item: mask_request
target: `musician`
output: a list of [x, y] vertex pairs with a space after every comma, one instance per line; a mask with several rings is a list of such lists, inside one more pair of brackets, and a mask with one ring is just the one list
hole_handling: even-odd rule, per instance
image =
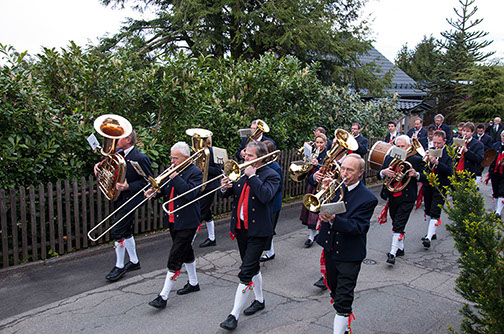
[[[247, 142], [249, 138], [248, 137], [244, 137], [243, 139], [242, 137], [242, 142], [236, 154], [235, 155], [236, 161], [240, 161], [244, 160], [245, 154], [245, 147]], [[275, 144], [274, 140], [271, 139], [265, 136], [262, 131], [259, 131], [257, 135], [253, 138], [250, 139], [253, 140], [261, 142], [268, 140], [272, 142]], [[251, 122], [250, 130], [251, 128], [253, 134], [256, 129], [257, 129], [257, 124], [259, 120], [255, 120]], [[276, 149], [276, 144], [275, 147]]]
[[[322, 134], [326, 136], [327, 137], [326, 129], [323, 127], [317, 127], [314, 132], [314, 135], [315, 139], [318, 135]], [[333, 143], [328, 137], [327, 139], [327, 150], [328, 152], [331, 148]], [[313, 145], [313, 148], [316, 149], [316, 147], [317, 146]]]
[[463, 125], [464, 127], [465, 122], [460, 122], [457, 124], [457, 128], [453, 130], [453, 137], [451, 138], [463, 138], [462, 131]]
[[[366, 256], [366, 236], [370, 226], [370, 220], [378, 203], [376, 196], [360, 182], [364, 171], [365, 161], [358, 154], [350, 154], [344, 158], [341, 167], [341, 175], [344, 183], [343, 200], [346, 208], [345, 212], [337, 214], [329, 214], [321, 210], [320, 217], [322, 221], [317, 243], [324, 248], [321, 261], [325, 261], [325, 271], [321, 268], [332, 298], [334, 302], [333, 305], [335, 312], [333, 333], [344, 334], [349, 324], [349, 318], [351, 314], [355, 288], [362, 261]], [[328, 178], [322, 181], [326, 184], [333, 179]], [[338, 195], [333, 198], [333, 203], [341, 197]]]
[[[484, 145], [484, 152], [492, 148], [492, 139], [489, 135], [485, 134], [485, 125], [481, 123], [477, 125], [476, 130], [476, 134], [473, 135], [473, 138], [478, 140], [479, 141]], [[482, 174], [484, 167], [480, 165], [477, 171], [476, 176], [476, 181], [478, 184], [481, 180]]]
[[[276, 235], [275, 231], [278, 221], [282, 204], [282, 197], [283, 175], [283, 171], [281, 167], [278, 162], [274, 161], [267, 166], [272, 169], [279, 175], [280, 179], [280, 184], [276, 193], [273, 199], [272, 215], [273, 227], [273, 234]], [[260, 262], [263, 262], [271, 260], [275, 258], [275, 252], [273, 242], [273, 235], [267, 240], [265, 248], [266, 253], [261, 256]], [[269, 154], [275, 150], [274, 145], [271, 141], [265, 141]]]
[[424, 150], [428, 150], [428, 149], [433, 147], [433, 135], [436, 130], [435, 126], [433, 125], [429, 125], [427, 129], [427, 137], [423, 137], [418, 140], [424, 149]]
[[442, 122], [444, 122], [444, 116], [441, 114], [436, 114], [434, 118], [434, 123], [433, 125], [435, 126], [436, 130], [441, 130], [445, 131], [447, 143], [449, 146], [452, 142], [451, 133], [450, 127]]
[[[359, 146], [357, 150], [349, 153], [354, 153], [358, 154], [364, 159], [366, 154], [368, 151], [368, 139], [361, 135], [360, 134], [362, 128], [360, 124], [361, 123], [353, 123], [351, 128], [351, 132], [352, 134], [356, 140]], [[365, 186], [366, 182], [366, 178], [365, 171], [362, 177], [362, 182]]]
[[389, 132], [386, 136], [385, 138], [385, 142], [389, 143], [393, 143], [394, 139], [401, 134], [397, 131], [397, 123], [393, 121], [389, 121], [387, 124], [387, 125]]
[[[265, 308], [262, 286], [262, 278], [259, 261], [266, 242], [273, 234], [272, 207], [272, 201], [280, 185], [280, 178], [277, 172], [270, 168], [263, 167], [264, 161], [260, 160], [244, 169], [243, 177], [233, 184], [229, 183], [229, 178], [225, 177], [220, 183], [225, 187], [217, 193], [224, 198], [234, 195], [230, 225], [230, 233], [232, 237], [236, 237], [242, 262], [238, 276], [240, 280], [235, 295], [233, 308], [227, 319], [220, 324], [223, 329], [232, 330], [236, 328], [239, 316], [252, 287], [256, 298], [249, 307], [244, 310], [244, 315], [251, 315]], [[249, 162], [264, 156], [268, 153], [266, 145], [261, 142], [250, 142], [246, 148], [245, 162]]]
[[[215, 180], [207, 184], [204, 190], [200, 193], [200, 197], [201, 196], [205, 196], [200, 199], [200, 207], [202, 220], [205, 221], [207, 229], [208, 234], [208, 238], [199, 245], [199, 247], [203, 247], [216, 246], [215, 227], [211, 209], [214, 201], [214, 195], [205, 195], [211, 192], [216, 188], [219, 187], [219, 180], [215, 178]], [[210, 153], [209, 158], [208, 179], [211, 179], [222, 174], [222, 169], [219, 165], [214, 162], [214, 156], [212, 147], [212, 138], [208, 137], [206, 140], [205, 146], [209, 149]]]
[[[317, 179], [315, 179], [315, 175], [314, 173], [318, 172], [327, 154], [327, 137], [323, 134], [318, 134], [315, 139], [315, 144], [318, 150], [318, 154], [312, 158], [313, 169], [311, 170], [310, 174], [307, 178], [306, 185], [307, 183], [306, 194], [315, 194], [317, 189], [318, 184], [317, 180], [321, 180], [322, 175], [317, 173]], [[316, 236], [316, 226], [318, 219], [318, 213], [314, 213], [306, 209], [306, 207], [302, 204], [301, 209], [300, 219], [303, 225], [306, 225], [309, 231], [309, 235], [307, 240], [305, 241], [304, 246], [309, 249], [312, 246]]]
[[461, 157], [456, 162], [457, 166], [456, 171], [466, 170], [473, 173], [474, 178], [484, 159], [484, 145], [477, 140], [473, 139], [475, 128], [474, 123], [470, 122], [466, 122], [462, 128], [463, 138], [466, 142], [465, 146], [461, 147]]
[[423, 121], [420, 119], [416, 119], [414, 122], [414, 127], [409, 130], [408, 129], [407, 135], [411, 138], [413, 138], [414, 135], [416, 139], [420, 140], [420, 138], [427, 137], [427, 130], [423, 128]]
[[[200, 290], [196, 273], [196, 263], [192, 243], [195, 234], [201, 222], [200, 202], [196, 200], [193, 204], [189, 205], [173, 214], [164, 216], [163, 225], [169, 228], [172, 241], [172, 245], [169, 254], [167, 266], [168, 270], [163, 287], [159, 295], [149, 303], [150, 306], [161, 309], [165, 309], [169, 294], [179, 274], [182, 264], [184, 264], [188, 275], [188, 281], [182, 289], [177, 290], [177, 294], [182, 295]], [[164, 197], [164, 201], [176, 199], [168, 205], [170, 212], [197, 198], [202, 182], [203, 176], [201, 171], [198, 167], [191, 163], [185, 169], [176, 171], [169, 175], [169, 183], [161, 189], [161, 193]], [[172, 164], [171, 168], [176, 168], [185, 162], [190, 157], [190, 147], [184, 142], [177, 142], [171, 148], [171, 155], [170, 157]], [[146, 197], [151, 197], [156, 191], [151, 187], [146, 193]], [[177, 196], [190, 190], [194, 190], [182, 197]]]
[[491, 127], [489, 127], [489, 135], [492, 137], [493, 143], [499, 142], [500, 140], [500, 133], [504, 130], [504, 126], [501, 123], [501, 118], [499, 117], [495, 117], [493, 123]]
[[430, 185], [426, 178], [425, 178], [423, 191], [424, 199], [426, 221], [428, 222], [428, 228], [427, 235], [422, 240], [424, 247], [429, 248], [433, 239], [436, 234], [436, 230], [439, 225], [441, 225], [441, 207], [444, 203], [444, 199], [443, 195], [446, 193], [444, 187], [450, 184], [448, 177], [452, 175], [453, 169], [453, 163], [452, 159], [448, 154], [445, 144], [446, 144], [446, 135], [444, 131], [438, 130], [434, 132], [433, 139], [434, 149], [442, 149], [442, 156], [438, 158], [430, 156], [428, 156], [428, 162], [425, 169], [427, 173], [437, 175], [442, 193], [436, 188]]
[[[114, 241], [114, 246], [116, 257], [116, 263], [114, 267], [105, 278], [110, 281], [115, 281], [121, 278], [126, 272], [141, 269], [136, 250], [136, 244], [133, 235], [133, 221], [134, 211], [130, 212], [139, 202], [142, 198], [138, 195], [138, 200], [132, 200], [115, 214], [115, 222], [126, 215], [128, 216], [110, 230], [110, 236]], [[126, 162], [126, 177], [124, 183], [116, 183], [116, 189], [122, 192], [113, 204], [114, 210], [120, 207], [134, 195], [138, 193], [147, 183], [143, 176], [139, 175], [133, 167], [130, 161], [136, 161], [147, 176], [152, 176], [151, 163], [149, 157], [139, 151], [135, 147], [137, 137], [134, 130], [128, 137], [118, 139], [116, 146], [116, 150], [123, 156]], [[99, 172], [102, 161], [94, 165], [94, 171], [95, 177]], [[128, 263], [124, 264], [126, 251], [128, 253], [129, 259]]]
[[501, 141], [493, 144], [492, 148], [497, 151], [497, 155], [495, 159], [492, 163], [489, 168], [489, 172], [491, 180], [493, 194], [492, 195], [495, 200], [496, 207], [495, 210], [495, 214], [497, 218], [501, 218], [502, 210], [504, 207], [504, 130], [501, 134]]
[[[382, 197], [388, 198], [388, 204], [390, 208], [390, 216], [392, 220], [392, 225], [393, 235], [391, 249], [387, 256], [387, 263], [394, 265], [396, 257], [404, 255], [404, 238], [405, 228], [417, 197], [417, 181], [424, 182], [426, 177], [423, 173], [424, 163], [421, 157], [417, 153], [407, 157], [406, 161], [410, 163], [413, 168], [405, 172], [408, 176], [412, 178], [406, 187], [402, 191], [396, 192], [390, 192], [384, 185], [382, 191]], [[393, 177], [395, 174], [395, 167], [388, 167], [393, 160], [393, 157], [389, 155], [385, 159], [381, 169], [377, 176], [380, 181], [388, 177]], [[399, 148], [407, 151], [411, 144], [410, 138], [406, 135], [401, 135], [395, 139], [395, 145]], [[405, 177], [401, 182], [407, 181]], [[394, 182], [392, 185], [395, 186]]]

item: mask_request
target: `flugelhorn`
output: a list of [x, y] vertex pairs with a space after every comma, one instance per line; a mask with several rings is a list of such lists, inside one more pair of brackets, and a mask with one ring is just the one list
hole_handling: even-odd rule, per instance
[[[207, 181], [200, 186], [199, 187], [203, 186], [215, 180], [220, 178], [227, 177], [230, 179], [230, 182], [237, 182], [242, 176], [242, 172], [245, 168], [254, 164], [260, 161], [266, 160], [268, 161], [256, 169], [259, 169], [272, 163], [276, 161], [280, 154], [280, 149], [272, 152], [253, 160], [239, 164], [232, 160], [228, 160], [224, 165], [224, 169], [223, 174], [217, 176], [212, 179]], [[184, 196], [193, 191], [196, 188], [193, 188], [164, 203], [163, 204], [163, 210], [169, 215], [174, 213], [184, 208], [221, 189], [229, 183], [227, 183], [206, 193], [191, 201], [179, 207], [173, 211], [169, 211], [169, 203], [170, 203]]]
[[134, 206], [135, 207], [125, 214], [101, 234], [95, 238], [92, 237], [92, 233], [101, 226], [130, 202], [138, 198], [138, 195], [143, 194], [151, 187], [156, 190], [156, 192], [160, 193], [162, 188], [168, 184], [170, 180], [165, 181], [169, 176], [175, 172], [181, 172], [197, 160], [203, 152], [203, 149], [201, 149], [176, 167], [171, 167], [166, 170], [155, 178], [151, 177], [147, 178], [149, 183], [119, 207], [112, 212], [88, 232], [88, 238], [93, 241], [96, 241], [102, 237], [114, 227], [118, 224], [150, 198], [154, 196], [155, 192], [151, 197], [143, 197], [141, 201]]
[[261, 120], [256, 120], [256, 126], [257, 126], [253, 133], [250, 135], [246, 142], [245, 147], [246, 147], [248, 143], [252, 140], [254, 140], [257, 135], [261, 132], [268, 133], [270, 130], [269, 126], [263, 121]]
[[461, 158], [463, 153], [463, 149], [466, 145], [469, 140], [470, 139], [457, 138], [453, 138], [453, 143], [456, 147], [456, 156], [455, 154], [456, 159], [460, 159]]
[[333, 179], [327, 186], [315, 194], [306, 194], [303, 198], [303, 205], [311, 212], [318, 213], [322, 205], [329, 203], [336, 195], [338, 190], [340, 190], [340, 198], [337, 200], [340, 201], [343, 199], [343, 191], [342, 187], [345, 180], [341, 180]]

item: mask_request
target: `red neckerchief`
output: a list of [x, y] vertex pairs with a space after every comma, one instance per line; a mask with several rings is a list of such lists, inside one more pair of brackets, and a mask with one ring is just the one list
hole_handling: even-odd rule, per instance
[[[174, 187], [172, 187], [169, 199], [170, 200], [169, 207], [169, 211], [172, 212], [174, 211], [174, 201], [170, 201], [174, 198]], [[170, 223], [174, 223], [174, 214], [169, 214], [169, 221]]]
[[241, 229], [240, 217], [239, 217], [241, 209], [243, 205], [244, 226], [244, 229], [248, 229], [248, 203], [250, 191], [250, 187], [246, 181], [242, 190], [239, 200], [237, 210], [237, 216], [236, 229]]
[[[465, 168], [465, 152], [462, 152], [462, 155], [457, 165], [456, 171], [463, 171]], [[466, 143], [465, 147], [467, 147], [467, 144], [469, 143]]]
[[495, 173], [504, 174], [504, 166], [502, 165], [499, 166], [500, 162], [503, 160], [504, 156], [504, 150], [498, 155], [494, 171]]

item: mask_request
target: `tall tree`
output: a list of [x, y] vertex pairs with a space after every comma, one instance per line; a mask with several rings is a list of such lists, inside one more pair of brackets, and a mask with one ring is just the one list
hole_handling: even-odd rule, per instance
[[369, 67], [361, 67], [359, 63], [360, 56], [372, 47], [366, 38], [367, 22], [359, 19], [359, 13], [366, 0], [221, 0], [217, 1], [199, 0], [174, 1], [170, 0], [99, 0], [105, 5], [123, 7], [129, 3], [137, 9], [151, 8], [156, 12], [156, 18], [149, 20], [130, 20], [116, 36], [102, 39], [101, 50], [110, 50], [124, 43], [141, 55], [151, 55], [170, 56], [183, 49], [190, 57], [211, 56], [217, 58], [230, 55], [233, 59], [257, 59], [270, 50], [279, 56], [293, 55], [306, 64], [317, 62], [321, 63], [319, 75], [327, 81], [342, 85], [355, 82], [373, 72]]
[[447, 21], [454, 29], [442, 32], [443, 40], [439, 40], [438, 43], [443, 53], [440, 65], [436, 70], [436, 77], [430, 88], [431, 97], [438, 101], [437, 107], [438, 111], [446, 113], [453, 118], [461, 120], [463, 116], [462, 104], [467, 96], [467, 84], [471, 82], [471, 70], [477, 62], [482, 62], [486, 60], [496, 52], [482, 52], [484, 48], [490, 45], [493, 41], [483, 40], [489, 33], [473, 29], [484, 20], [473, 18], [479, 8], [474, 5], [475, 0], [458, 0], [460, 8], [454, 8], [456, 19], [447, 19]]

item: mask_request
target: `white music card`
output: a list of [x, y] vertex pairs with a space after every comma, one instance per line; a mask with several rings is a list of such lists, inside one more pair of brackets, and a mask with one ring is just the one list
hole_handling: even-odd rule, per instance
[[238, 130], [240, 137], [244, 138], [248, 137], [252, 135], [252, 130], [249, 128], [245, 128], [247, 129], [240, 129]]
[[396, 158], [400, 160], [405, 161], [407, 156], [407, 151], [399, 148], [397, 147], [392, 147], [390, 151], [390, 156], [392, 156], [392, 158]]
[[100, 148], [100, 146], [99, 142], [95, 136], [96, 135], [92, 134], [87, 138], [87, 140], [93, 151], [95, 151]]
[[304, 145], [304, 154], [305, 158], [309, 160], [311, 158], [312, 152], [312, 146], [308, 143], [305, 142]]
[[465, 146], [466, 143], [464, 139], [460, 138], [453, 138], [453, 142], [455, 146]]
[[228, 159], [227, 150], [222, 148], [214, 147], [212, 147], [214, 158], [214, 163], [221, 165], [223, 165]]
[[321, 205], [320, 212], [330, 214], [341, 214], [346, 212], [346, 207], [344, 202], [342, 201], [341, 201], [333, 203], [329, 203]]
[[429, 149], [428, 152], [429, 156], [437, 158], [440, 158], [442, 155], [443, 150], [441, 149]]

